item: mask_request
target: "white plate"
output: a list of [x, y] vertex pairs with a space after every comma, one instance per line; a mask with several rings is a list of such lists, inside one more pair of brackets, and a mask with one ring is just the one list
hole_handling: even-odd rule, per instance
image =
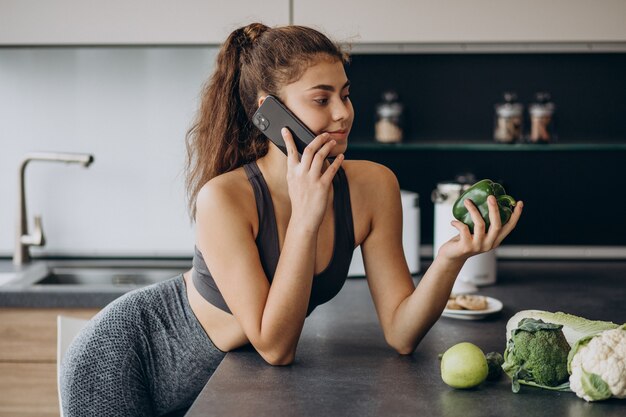
[[450, 318], [468, 320], [477, 320], [482, 319], [491, 314], [497, 313], [502, 310], [503, 306], [503, 302], [491, 297], [487, 297], [487, 308], [482, 310], [462, 310], [444, 309], [442, 316]]

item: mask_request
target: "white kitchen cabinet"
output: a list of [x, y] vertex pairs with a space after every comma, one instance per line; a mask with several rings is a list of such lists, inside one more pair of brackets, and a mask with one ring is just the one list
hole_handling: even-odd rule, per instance
[[517, 43], [620, 42], [626, 41], [626, 0], [604, 0], [600, 2], [589, 0], [498, 0], [446, 0], [442, 1], [428, 0], [341, 0], [294, 0], [294, 23], [316, 26], [340, 41], [348, 41], [356, 44], [363, 43], [497, 43], [506, 42]]
[[268, 25], [289, 24], [289, 0], [238, 0], [232, 1], [204, 0], [55, 0], [51, 1], [31, 0], [0, 0], [0, 45], [79, 45], [168, 44], [220, 44], [233, 29], [254, 21], [260, 21]]

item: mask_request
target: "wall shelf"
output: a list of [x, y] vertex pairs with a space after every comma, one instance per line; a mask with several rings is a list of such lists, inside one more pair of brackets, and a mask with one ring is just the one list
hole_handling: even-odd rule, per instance
[[526, 143], [504, 144], [490, 142], [432, 141], [425, 142], [409, 141], [397, 144], [388, 144], [371, 141], [360, 141], [356, 140], [349, 143], [348, 149], [356, 151], [386, 151], [390, 152], [407, 151], [472, 151], [531, 152], [552, 152], [573, 151], [577, 152], [598, 151], [626, 151], [626, 143], [565, 143], [535, 144]]

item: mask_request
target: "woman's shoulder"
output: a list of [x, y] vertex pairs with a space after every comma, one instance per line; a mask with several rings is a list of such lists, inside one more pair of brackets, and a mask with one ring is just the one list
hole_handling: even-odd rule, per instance
[[243, 166], [228, 172], [219, 175], [213, 178], [203, 185], [198, 194], [196, 202], [197, 210], [202, 211], [212, 208], [225, 209], [236, 207], [240, 210], [246, 208], [247, 204], [254, 195]]
[[397, 186], [397, 179], [393, 171], [384, 165], [372, 161], [364, 160], [345, 160], [342, 165], [348, 179], [349, 185], [351, 189], [355, 189], [361, 192], [371, 191], [372, 193], [379, 194], [382, 188], [385, 189]]

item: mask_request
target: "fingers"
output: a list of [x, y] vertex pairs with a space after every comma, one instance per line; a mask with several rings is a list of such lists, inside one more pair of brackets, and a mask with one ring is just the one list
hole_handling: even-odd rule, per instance
[[336, 156], [332, 164], [329, 166], [321, 177], [321, 180], [325, 183], [329, 185], [334, 177], [345, 158], [343, 154], [338, 154], [340, 155]]
[[299, 162], [302, 167], [313, 172], [320, 174], [324, 165], [324, 162], [336, 144], [336, 140], [331, 140], [329, 133], [324, 133], [318, 136], [306, 146], [302, 154], [301, 158], [298, 159], [298, 152], [292, 134], [287, 128], [283, 128], [281, 132], [287, 148], [289, 163], [292, 165]]
[[459, 231], [458, 239], [451, 240], [456, 244], [457, 248], [456, 250], [460, 256], [468, 257], [491, 250], [499, 246], [503, 240], [516, 226], [521, 216], [523, 208], [523, 201], [518, 201], [508, 222], [504, 225], [501, 224], [499, 209], [496, 201], [492, 201], [492, 197], [488, 197], [489, 213], [489, 231], [485, 235], [485, 223], [478, 209], [470, 200], [466, 200], [464, 204], [470, 214], [474, 224], [474, 233], [471, 234], [467, 225], [459, 221], [452, 221], [451, 225]]
[[516, 226], [522, 213], [524, 204], [523, 201], [518, 201], [515, 206], [514, 210], [509, 220], [502, 228], [494, 243], [494, 247], [498, 247], [503, 240]]
[[336, 140], [328, 140], [315, 154], [311, 166], [311, 171], [317, 173], [321, 173], [324, 163], [330, 152], [336, 144]]
[[490, 224], [483, 245], [484, 250], [490, 250], [493, 246], [502, 228], [502, 224], [501, 220], [499, 207], [496, 198], [492, 195], [487, 198], [489, 213]]
[[314, 140], [309, 143], [304, 150], [302, 157], [300, 161], [308, 170], [312, 163], [314, 158], [320, 149], [329, 141], [330, 135], [327, 133], [323, 133], [317, 136]]
[[480, 241], [484, 238], [485, 232], [486, 227], [485, 222], [480, 212], [473, 202], [469, 199], [464, 200], [464, 205], [470, 214], [471, 217], [474, 224], [474, 228], [473, 235], [474, 239]]
[[459, 232], [459, 237], [460, 235], [461, 240], [468, 241], [472, 241], [472, 235], [469, 230], [469, 227], [465, 224], [457, 220], [451, 221], [451, 225], [456, 228]]
[[288, 166], [291, 167], [298, 163], [298, 151], [291, 133], [288, 128], [282, 128], [281, 133], [286, 146], [287, 152]]

